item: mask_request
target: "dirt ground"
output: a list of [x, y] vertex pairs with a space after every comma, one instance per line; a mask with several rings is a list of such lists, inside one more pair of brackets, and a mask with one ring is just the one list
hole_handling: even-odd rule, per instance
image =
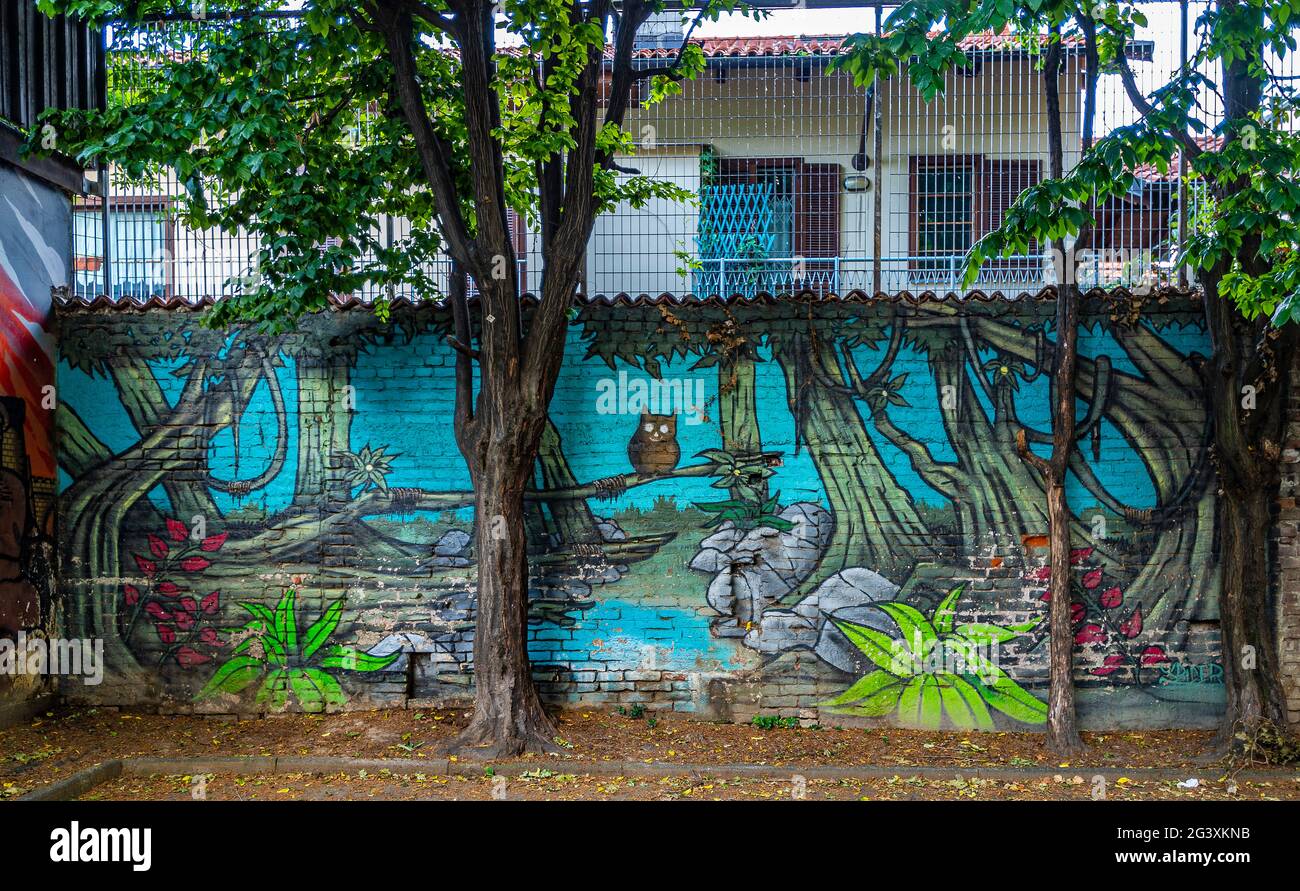
[[[382, 771], [329, 777], [286, 774], [260, 777], [223, 775], [206, 778], [204, 793], [208, 799], [472, 799], [504, 794], [509, 798], [786, 799], [799, 795], [797, 768], [815, 766], [897, 768], [897, 777], [844, 782], [809, 778], [801, 785], [808, 799], [1092, 798], [1088, 768], [1183, 767], [1200, 782], [1196, 788], [1181, 788], [1174, 782], [1124, 778], [1107, 786], [1108, 798], [1300, 798], [1300, 769], [1279, 770], [1265, 782], [1228, 781], [1218, 763], [1204, 757], [1212, 734], [1199, 731], [1085, 733], [1088, 751], [1072, 762], [1060, 762], [1047, 751], [1042, 735], [1015, 733], [975, 734], [883, 729], [799, 728], [707, 723], [651, 712], [635, 717], [592, 708], [562, 713], [558, 720], [560, 754], [528, 756], [538, 766], [523, 776], [497, 777], [486, 767], [482, 775], [463, 777]], [[0, 730], [0, 800], [10, 799], [106, 759], [141, 757], [322, 756], [436, 760], [439, 746], [465, 724], [465, 712], [392, 710], [325, 715], [286, 715], [242, 720], [128, 713], [108, 709], [50, 712], [27, 725]], [[791, 769], [791, 780], [726, 779], [684, 769], [682, 776], [615, 778], [584, 773], [582, 765], [596, 760], [693, 765], [754, 764]], [[193, 777], [123, 777], [91, 790], [87, 798], [192, 798], [195, 782]], [[932, 779], [908, 774], [908, 767], [1047, 767], [1054, 774], [1016, 782], [970, 778]]]
[[[1086, 777], [1068, 772], [1057, 777], [1018, 782], [962, 777], [943, 780], [907, 775], [906, 771], [886, 779], [840, 781], [797, 778], [794, 773], [786, 780], [717, 777], [704, 772], [670, 777], [607, 777], [574, 772], [544, 767], [517, 777], [398, 774], [385, 771], [327, 775], [285, 774], [261, 777], [228, 775], [123, 777], [92, 789], [82, 800], [310, 800], [564, 800], [998, 800], [1088, 800], [1095, 795]], [[1238, 781], [1232, 792], [1226, 783], [1204, 780], [1196, 789], [1179, 788], [1176, 781], [1131, 781], [1107, 786], [1106, 800], [1300, 800], [1300, 783], [1293, 779], [1266, 783]]]

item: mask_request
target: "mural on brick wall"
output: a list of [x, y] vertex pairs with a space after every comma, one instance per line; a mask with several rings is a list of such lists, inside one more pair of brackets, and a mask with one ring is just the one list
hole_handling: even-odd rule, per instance
[[[1046, 520], [1041, 482], [1016, 454], [1016, 431], [1045, 451], [1052, 339], [1050, 302], [886, 303], [777, 301], [710, 303], [588, 305], [577, 315], [528, 502], [533, 574], [529, 616], [534, 666], [544, 694], [559, 701], [655, 703], [736, 718], [760, 709], [822, 709], [822, 722], [874, 717], [922, 726], [1005, 727], [1043, 722], [1046, 668]], [[323, 708], [396, 696], [463, 696], [471, 676], [474, 571], [472, 493], [450, 431], [453, 360], [434, 311], [397, 306], [388, 325], [362, 310], [331, 312], [279, 337], [203, 329], [189, 311], [72, 311], [63, 319], [59, 417], [65, 571], [82, 635], [103, 635], [120, 696], [160, 695], [201, 708]], [[1176, 297], [1092, 304], [1081, 341], [1079, 448], [1069, 492], [1076, 513], [1074, 610], [1081, 708], [1133, 723], [1172, 724], [1212, 721], [1220, 707], [1213, 495], [1199, 377], [1206, 345], [1197, 305]]]
[[54, 342], [48, 331], [52, 284], [66, 282], [70, 235], [70, 209], [66, 196], [0, 164], [0, 215], [7, 221], [0, 229], [0, 372], [0, 635], [10, 636], [47, 627], [51, 611], [55, 483], [55, 463], [52, 441], [54, 394]]

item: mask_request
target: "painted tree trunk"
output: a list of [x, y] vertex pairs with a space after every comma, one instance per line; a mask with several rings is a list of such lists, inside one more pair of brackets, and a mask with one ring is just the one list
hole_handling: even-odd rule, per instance
[[[171, 409], [153, 372], [146, 361], [139, 357], [123, 353], [112, 357], [107, 364], [123, 406], [140, 437], [148, 436], [170, 413]], [[167, 476], [161, 483], [175, 515], [188, 523], [196, 515], [210, 521], [219, 515], [207, 487], [207, 469], [205, 461], [188, 461], [174, 473]], [[190, 454], [201, 454], [203, 450], [193, 449]]]
[[[777, 357], [785, 376], [788, 398], [794, 410], [800, 434], [824, 486], [835, 524], [830, 540], [814, 573], [790, 597], [803, 596], [826, 578], [846, 568], [856, 566], [866, 567], [899, 582], [918, 561], [934, 555], [928, 532], [909, 494], [897, 484], [867, 432], [853, 396], [845, 389], [825, 385], [813, 379], [804, 351], [809, 348], [808, 342], [798, 338], [791, 346], [777, 349]], [[824, 342], [818, 346], [822, 367], [838, 375], [838, 366]]]
[[[561, 543], [561, 547], [579, 544], [599, 543], [601, 539], [595, 519], [585, 499], [565, 499], [548, 502], [542, 509], [548, 514]], [[539, 446], [538, 461], [543, 489], [561, 489], [574, 488], [579, 484], [570, 467], [564, 452], [560, 433], [551, 420], [547, 418]]]
[[350, 369], [339, 361], [326, 358], [310, 348], [296, 354], [298, 417], [297, 462], [293, 506], [302, 509], [318, 509], [322, 504], [338, 506], [350, 499], [350, 490], [345, 474], [333, 468], [350, 448], [350, 426], [354, 407], [349, 400]]

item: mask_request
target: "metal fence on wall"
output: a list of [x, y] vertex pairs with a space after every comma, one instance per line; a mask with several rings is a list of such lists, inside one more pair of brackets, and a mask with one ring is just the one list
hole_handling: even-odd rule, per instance
[[[1047, 118], [1034, 40], [1012, 35], [981, 35], [966, 46], [971, 65], [950, 74], [944, 95], [928, 103], [902, 76], [865, 89], [827, 67], [842, 50], [843, 35], [800, 35], [801, 10], [773, 12], [764, 30], [789, 26], [790, 36], [713, 36], [700, 38], [709, 66], [678, 95], [648, 108], [635, 102], [625, 123], [639, 147], [619, 165], [675, 183], [692, 196], [689, 200], [654, 199], [642, 209], [621, 206], [599, 218], [589, 245], [583, 287], [586, 294], [749, 294], [810, 288], [820, 293], [927, 291], [965, 293], [959, 272], [971, 243], [997, 225], [1017, 194], [1047, 174]], [[160, 297], [196, 301], [229, 293], [252, 271], [257, 245], [251, 234], [187, 229], [172, 210], [180, 186], [166, 170], [145, 182], [128, 183], [114, 171], [108, 176], [107, 197], [76, 203], [76, 298], [141, 299]], [[1129, 194], [1100, 205], [1090, 247], [1080, 255], [1083, 283], [1105, 287], [1153, 285], [1175, 281], [1182, 220], [1195, 219], [1198, 190], [1179, 175], [1179, 159], [1171, 159], [1171, 171], [1141, 170]], [[165, 72], [158, 59], [201, 51], [208, 23], [185, 21], [112, 34], [107, 54], [111, 96]], [[1129, 58], [1144, 94], [1166, 83], [1186, 58], [1190, 34], [1203, 3], [1153, 2]], [[1027, 253], [988, 262], [973, 287], [1013, 295], [1036, 292], [1056, 279], [1045, 246], [1031, 245]], [[1079, 158], [1084, 71], [1081, 45], [1066, 45], [1061, 107], [1067, 167]], [[1097, 136], [1137, 118], [1116, 74], [1101, 74]], [[514, 219], [521, 289], [535, 290], [544, 272], [538, 236]], [[670, 28], [645, 35], [636, 64], [655, 65], [673, 53], [681, 35]], [[876, 8], [843, 9], [845, 33], [879, 28]], [[377, 235], [391, 245], [409, 233], [409, 221], [381, 218]], [[427, 272], [445, 288], [452, 265], [443, 260]], [[1207, 97], [1207, 123], [1214, 124], [1215, 106]]]

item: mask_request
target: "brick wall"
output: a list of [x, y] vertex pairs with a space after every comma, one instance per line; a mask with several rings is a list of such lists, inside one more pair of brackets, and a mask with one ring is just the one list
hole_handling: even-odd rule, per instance
[[[562, 705], [663, 708], [739, 721], [761, 712], [839, 724], [872, 721], [1036, 727], [1045, 695], [1046, 527], [1041, 487], [1014, 450], [1016, 429], [1047, 430], [1050, 303], [783, 303], [587, 306], [575, 321], [529, 503], [531, 657], [543, 696]], [[312, 317], [284, 338], [203, 329], [189, 311], [70, 310], [61, 321], [63, 541], [69, 614], [81, 631], [109, 637], [115, 681], [76, 696], [212, 711], [464, 701], [472, 685], [474, 530], [468, 475], [450, 433], [453, 355], [443, 340], [447, 322], [430, 311], [398, 307], [387, 325], [360, 309]], [[1205, 471], [1205, 422], [1195, 366], [1208, 351], [1195, 303], [1179, 298], [1147, 307], [1091, 304], [1082, 341], [1080, 465], [1069, 492], [1076, 515], [1078, 674], [1082, 720], [1093, 727], [1212, 725], [1222, 705], [1213, 545], [1214, 496]], [[994, 665], [967, 707], [949, 697], [953, 665], [871, 660], [869, 639], [909, 656], [904, 630], [915, 615], [997, 647], [977, 654]], [[258, 613], [282, 605], [289, 589], [299, 631], [338, 610], [326, 647], [281, 666]], [[320, 671], [334, 680], [323, 702], [276, 681], [278, 668]], [[843, 696], [858, 679], [880, 669], [881, 692], [868, 699]], [[237, 648], [248, 670], [230, 680]]]

